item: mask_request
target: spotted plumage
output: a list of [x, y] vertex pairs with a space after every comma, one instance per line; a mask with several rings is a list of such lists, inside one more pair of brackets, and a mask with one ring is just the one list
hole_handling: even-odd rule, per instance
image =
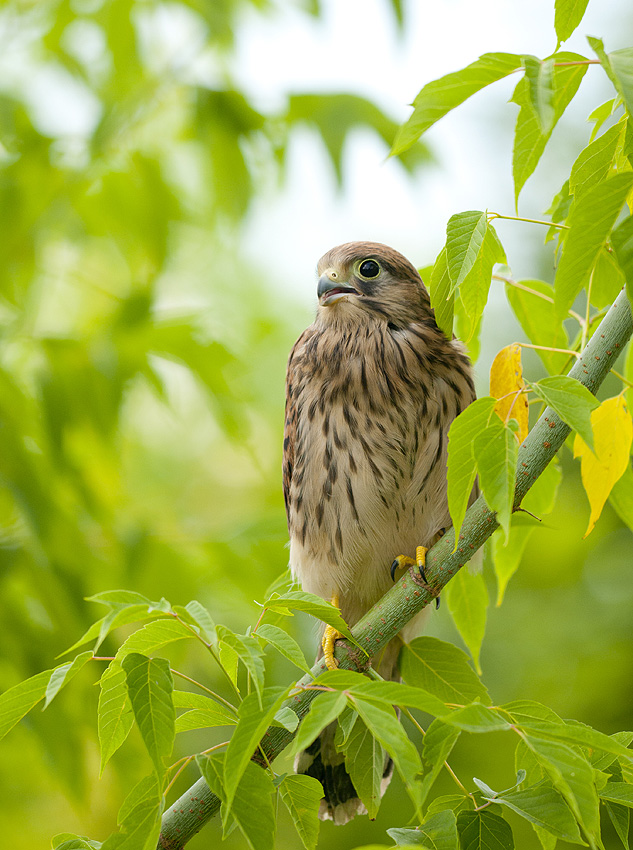
[[[442, 529], [450, 524], [446, 492], [446, 449], [450, 422], [475, 398], [470, 363], [458, 341], [448, 339], [437, 326], [427, 292], [416, 269], [398, 252], [382, 244], [364, 242], [343, 244], [326, 253], [318, 263], [319, 306], [314, 323], [303, 332], [293, 348], [288, 362], [283, 477], [290, 541], [290, 567], [304, 589], [328, 600], [337, 594], [344, 619], [353, 625], [390, 587], [389, 566], [397, 554], [414, 554], [417, 545], [430, 546]], [[297, 760], [297, 771], [317, 776], [325, 786], [320, 816], [343, 823], [362, 809], [335, 745], [332, 726]], [[375, 662], [384, 678], [394, 678], [399, 641], [395, 639]]]

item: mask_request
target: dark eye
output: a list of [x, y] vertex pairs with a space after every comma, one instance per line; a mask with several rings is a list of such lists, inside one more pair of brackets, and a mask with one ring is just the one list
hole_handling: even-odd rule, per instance
[[380, 272], [380, 266], [374, 259], [367, 259], [362, 261], [359, 267], [359, 272], [362, 277], [367, 278], [374, 278], [378, 276]]

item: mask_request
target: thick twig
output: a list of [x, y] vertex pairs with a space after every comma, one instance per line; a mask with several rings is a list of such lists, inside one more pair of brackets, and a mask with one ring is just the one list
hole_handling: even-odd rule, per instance
[[[427, 554], [426, 567], [428, 585], [410, 571], [352, 628], [355, 639], [374, 656], [417, 613], [436, 597], [451, 578], [472, 556], [498, 526], [495, 516], [481, 496], [467, 512], [460, 535], [459, 544], [454, 553], [454, 533], [451, 528]], [[633, 331], [633, 320], [626, 292], [622, 291], [569, 373], [595, 394], [622, 351]], [[514, 509], [518, 508], [529, 489], [558, 451], [571, 430], [549, 406], [532, 429], [520, 448], [515, 492]], [[220, 810], [220, 801], [211, 791], [204, 780], [200, 779], [165, 812], [159, 846], [162, 850], [180, 850], [201, 827]], [[261, 743], [261, 748], [270, 762], [277, 757], [293, 738], [293, 734], [280, 727], [269, 727]], [[365, 656], [345, 641], [338, 641], [335, 654], [341, 669], [363, 670], [368, 665]], [[286, 703], [301, 719], [306, 714], [317, 691], [303, 690]], [[307, 684], [326, 668], [322, 660], [297, 684]]]

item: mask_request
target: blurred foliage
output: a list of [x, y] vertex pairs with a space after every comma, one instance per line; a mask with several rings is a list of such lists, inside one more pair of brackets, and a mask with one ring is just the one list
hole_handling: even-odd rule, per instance
[[[197, 597], [222, 621], [241, 630], [257, 615], [254, 603], [286, 566], [286, 531], [280, 480], [283, 376], [287, 351], [308, 317], [299, 302], [270, 296], [272, 284], [241, 258], [239, 237], [255, 200], [284, 185], [290, 139], [296, 128], [308, 126], [320, 136], [341, 183], [345, 140], [360, 125], [391, 142], [396, 125], [371, 102], [355, 94], [293, 92], [277, 110], [267, 110], [238, 88], [234, 64], [236, 34], [245, 15], [276, 15], [274, 0], [196, 0], [162, 3], [151, 0], [17, 0], [0, 4], [0, 423], [0, 689], [49, 667], [97, 615], [85, 596], [120, 586], [180, 604]], [[633, 653], [630, 640], [630, 535], [609, 507], [589, 540], [585, 542], [579, 474], [568, 458], [554, 517], [531, 537], [521, 569], [498, 617], [492, 612], [481, 661], [497, 701], [530, 694], [607, 732], [633, 726], [629, 695]], [[125, 792], [148, 770], [138, 734], [114, 758], [98, 782], [95, 670], [89, 664], [49, 712], [34, 711], [4, 742], [0, 770], [5, 805], [4, 840], [16, 850], [44, 845], [55, 830], [108, 835]], [[344, 831], [323, 824], [321, 847], [352, 848], [410, 815], [397, 777], [375, 824], [361, 818]], [[177, 646], [170, 655], [198, 679], [216, 686], [206, 658]], [[483, 761], [489, 738], [472, 738], [453, 766], [466, 777]], [[402, 165], [410, 171], [430, 158], [420, 144], [402, 155]], [[297, 846], [289, 818], [280, 816], [278, 846]], [[432, 631], [453, 639], [453, 629], [443, 611], [433, 620]], [[286, 685], [295, 671], [280, 660], [270, 679]], [[301, 620], [295, 634], [310, 654], [314, 636]], [[191, 847], [219, 840], [220, 826], [215, 822]], [[511, 785], [500, 761], [485, 781]], [[295, 8], [318, 17], [319, 0], [304, 0]], [[193, 768], [182, 775], [180, 791], [198, 777]], [[395, 18], [402, 23], [402, 0], [391, 0]], [[209, 733], [190, 732], [204, 746], [209, 746]], [[242, 839], [234, 833], [225, 846], [242, 847]], [[108, 638], [102, 652], [109, 655], [117, 644]], [[165, 34], [174, 26], [179, 48]]]
[[[235, 32], [244, 16], [279, 14], [271, 0], [194, 0], [176, 3], [85, 0], [18, 1], [0, 5], [0, 206], [3, 224], [0, 245], [0, 516], [2, 540], [0, 551], [0, 689], [48, 667], [84, 630], [96, 612], [84, 597], [117, 585], [182, 602], [197, 596], [229, 624], [244, 626], [267, 587], [286, 568], [286, 531], [279, 472], [285, 360], [295, 334], [308, 318], [300, 302], [270, 297], [268, 281], [240, 257], [241, 230], [254, 200], [284, 185], [286, 154], [295, 127], [309, 125], [322, 139], [340, 183], [345, 138], [360, 125], [376, 132], [388, 147], [397, 125], [371, 102], [354, 94], [293, 93], [277, 111], [265, 111], [235, 86]], [[6, 744], [0, 774], [14, 818], [7, 824], [6, 841], [15, 849], [41, 845], [55, 829], [110, 832], [122, 797], [116, 770], [132, 778], [144, 775], [136, 751], [117, 757], [102, 783], [94, 783], [96, 748], [94, 670], [79, 675], [85, 698], [61, 699], [55, 712], [35, 713]], [[402, 162], [409, 170], [429, 158], [422, 145]], [[296, 10], [318, 16], [319, 2], [296, 3]]]

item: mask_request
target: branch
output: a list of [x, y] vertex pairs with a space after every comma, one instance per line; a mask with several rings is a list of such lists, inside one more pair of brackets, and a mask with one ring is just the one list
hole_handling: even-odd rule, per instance
[[[412, 617], [437, 597], [448, 582], [499, 526], [494, 515], [481, 496], [467, 512], [460, 535], [460, 544], [454, 553], [454, 532], [451, 528], [427, 554], [426, 567], [428, 586], [412, 570], [398, 581], [382, 598], [352, 629], [355, 639], [372, 655], [380, 651]], [[633, 319], [629, 302], [623, 289], [568, 375], [595, 393], [623, 350], [633, 331]], [[527, 492], [561, 447], [571, 430], [549, 406], [541, 416], [519, 449], [519, 457], [513, 510], [517, 510]], [[211, 792], [204, 779], [199, 779], [164, 813], [158, 847], [162, 850], [180, 850], [207, 821], [220, 811], [220, 799]], [[269, 727], [261, 743], [261, 748], [269, 762], [277, 757], [290, 742], [295, 735], [282, 727]], [[335, 649], [340, 668], [364, 671], [369, 665], [368, 659], [349, 643], [340, 640]], [[285, 702], [301, 719], [305, 716], [317, 691], [302, 691]], [[305, 685], [326, 669], [322, 659], [296, 684]]]

